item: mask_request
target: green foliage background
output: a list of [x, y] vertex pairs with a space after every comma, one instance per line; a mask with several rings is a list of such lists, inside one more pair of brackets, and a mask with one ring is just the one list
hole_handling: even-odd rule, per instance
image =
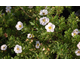
[[[49, 13], [46, 15], [45, 16], [49, 18], [50, 22], [54, 24], [55, 26], [55, 31], [53, 32], [47, 32], [45, 28], [45, 26], [40, 25], [39, 19], [44, 16], [40, 16], [39, 14], [40, 10], [45, 9], [45, 7], [46, 6], [35, 6], [32, 8], [28, 8], [28, 6], [12, 6], [11, 13], [6, 13], [5, 9], [6, 7], [1, 6], [0, 9], [0, 46], [4, 44], [6, 44], [8, 46], [6, 51], [4, 51], [0, 50], [0, 59], [79, 59], [80, 57], [75, 55], [75, 51], [77, 48], [78, 50], [77, 45], [80, 40], [80, 35], [76, 35], [75, 37], [72, 37], [71, 34], [74, 29], [79, 28], [78, 22], [79, 24], [80, 20], [74, 13], [76, 13], [70, 9], [73, 7], [69, 6], [47, 6], [46, 10], [47, 9]], [[14, 48], [16, 44], [21, 45], [22, 47], [22, 52], [21, 54], [17, 54], [14, 52]], [[23, 23], [24, 28], [22, 30], [18, 31], [15, 27], [15, 26], [19, 20], [20, 21]], [[62, 15], [60, 14], [63, 13], [64, 8], [66, 8], [70, 13], [70, 14], [67, 19]], [[40, 41], [41, 44], [39, 49], [35, 49], [36, 41]], [[32, 39], [28, 39], [27, 36], [28, 33], [31, 33], [34, 37]], [[45, 49], [43, 52], [42, 49], [45, 48]], [[33, 40], [33, 42], [30, 41]], [[4, 13], [3, 15], [1, 14]], [[7, 35], [7, 37], [5, 36]], [[6, 35], [5, 34], [6, 32]]]

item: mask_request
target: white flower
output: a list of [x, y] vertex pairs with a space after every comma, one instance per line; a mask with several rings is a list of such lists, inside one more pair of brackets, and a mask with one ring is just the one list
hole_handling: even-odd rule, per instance
[[18, 29], [16, 30], [21, 30], [23, 27], [23, 23], [20, 21], [19, 20], [16, 26], [14, 26]]
[[1, 50], [6, 50], [7, 49], [7, 45], [5, 44], [1, 46]]
[[32, 38], [32, 36], [33, 35], [29, 34], [28, 33], [27, 38], [31, 39], [29, 38]]
[[40, 42], [38, 41], [36, 41], [36, 48], [39, 48], [40, 44]]
[[39, 14], [42, 15], [47, 15], [48, 13], [49, 12], [45, 9], [41, 10]]
[[6, 6], [6, 10], [10, 10], [11, 8], [11, 6]]
[[28, 6], [28, 8], [33, 8], [33, 6]]
[[78, 29], [75, 29], [71, 34], [73, 37], [77, 35], [79, 33]]
[[51, 23], [47, 23], [49, 24], [45, 26], [45, 28], [47, 31], [48, 32], [54, 32], [55, 25]]
[[76, 32], [72, 32], [71, 34], [73, 37], [77, 35], [77, 33]]
[[77, 46], [80, 50], [80, 41], [77, 45]]
[[15, 53], [21, 53], [22, 51], [22, 47], [18, 45], [17, 44], [14, 48]]
[[80, 49], [77, 49], [75, 52], [76, 55], [79, 56], [80, 56]]
[[46, 48], [41, 49], [44, 51], [45, 49]]
[[79, 32], [78, 29], [74, 29], [76, 30], [72, 31], [78, 33]]
[[45, 25], [49, 22], [49, 18], [45, 17], [43, 17], [39, 19], [41, 25]]
[[8, 13], [12, 12], [8, 9], [6, 9], [6, 12]]

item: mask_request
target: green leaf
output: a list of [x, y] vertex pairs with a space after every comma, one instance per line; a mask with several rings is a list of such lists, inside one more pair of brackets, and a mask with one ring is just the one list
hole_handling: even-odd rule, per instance
[[2, 28], [0, 28], [0, 36], [2, 36]]
[[30, 22], [31, 25], [36, 25], [32, 22]]

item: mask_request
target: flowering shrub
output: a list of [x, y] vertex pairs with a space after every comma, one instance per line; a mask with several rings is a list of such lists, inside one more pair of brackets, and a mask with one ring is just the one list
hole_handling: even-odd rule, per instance
[[[75, 11], [72, 11], [71, 6], [70, 7], [68, 6], [36, 6], [12, 6], [2, 7], [4, 6], [0, 7], [0, 49], [0, 58], [3, 59], [65, 59], [80, 58], [79, 55], [80, 57], [80, 31], [79, 33], [80, 29], [79, 25], [80, 19], [75, 15]], [[69, 12], [70, 13], [67, 18], [63, 15], [63, 11], [65, 10], [65, 7]], [[66, 12], [65, 14], [67, 14]]]

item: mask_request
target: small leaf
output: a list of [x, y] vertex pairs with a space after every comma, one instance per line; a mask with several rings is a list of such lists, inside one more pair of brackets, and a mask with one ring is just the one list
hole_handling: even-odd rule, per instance
[[2, 28], [0, 28], [0, 37], [2, 34]]
[[36, 25], [32, 22], [30, 22], [31, 25]]

